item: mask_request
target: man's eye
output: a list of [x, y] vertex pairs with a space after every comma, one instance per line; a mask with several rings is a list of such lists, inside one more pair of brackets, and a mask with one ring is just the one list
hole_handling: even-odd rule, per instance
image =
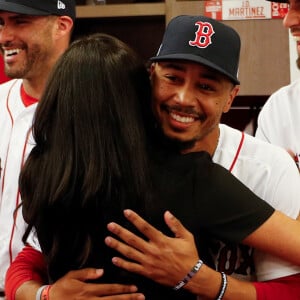
[[200, 84], [198, 85], [199, 89], [204, 90], [212, 91], [213, 90], [210, 85], [204, 84]]
[[175, 76], [171, 75], [167, 75], [165, 76], [168, 80], [173, 81], [175, 81], [179, 79]]

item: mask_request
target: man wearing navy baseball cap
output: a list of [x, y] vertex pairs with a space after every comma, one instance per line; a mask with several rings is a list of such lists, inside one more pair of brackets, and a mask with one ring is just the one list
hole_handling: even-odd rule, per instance
[[[209, 145], [209, 152], [214, 152], [219, 135], [218, 124], [221, 118], [222, 113], [228, 111], [234, 98], [239, 90], [238, 69], [241, 43], [239, 36], [234, 29], [216, 20], [203, 16], [194, 16], [182, 15], [172, 19], [166, 29], [162, 42], [156, 55], [150, 59], [153, 63], [151, 67], [151, 77], [153, 85], [153, 103], [154, 111], [166, 136], [180, 143], [187, 142], [187, 146], [196, 146], [199, 142], [202, 146], [202, 139], [208, 135], [215, 142]], [[214, 101], [204, 101], [203, 105], [194, 100], [209, 97], [218, 97], [217, 105], [211, 106]], [[166, 78], [165, 73], [174, 74], [174, 83], [171, 78]], [[188, 93], [177, 93], [178, 90], [184, 90]], [[205, 103], [210, 103], [210, 107], [205, 109]], [[189, 113], [186, 107], [193, 107]], [[176, 97], [170, 100], [173, 93]], [[165, 91], [164, 95], [160, 91]]]
[[9, 266], [23, 246], [22, 238], [26, 225], [22, 216], [22, 210], [17, 208], [21, 202], [18, 187], [18, 180], [20, 169], [31, 149], [34, 143], [30, 130], [35, 109], [43, 91], [48, 76], [57, 60], [69, 45], [75, 17], [75, 0], [0, 0], [0, 49], [4, 63], [5, 74], [12, 80], [0, 85], [0, 126], [1, 130], [0, 155], [0, 205], [0, 299], [5, 297], [4, 282], [6, 271]]
[[[228, 112], [235, 97], [239, 90], [238, 68], [241, 43], [238, 33], [232, 28], [219, 21], [203, 16], [193, 16], [181, 15], [172, 19], [167, 26], [163, 39], [156, 56], [152, 57], [151, 76], [153, 91], [153, 109], [159, 124], [163, 132], [183, 154], [200, 151], [207, 151], [212, 157], [213, 161], [228, 169], [256, 194], [279, 210], [296, 219], [299, 212], [299, 175], [286, 151], [267, 143], [263, 142], [224, 124], [220, 124], [222, 114]], [[255, 296], [251, 298], [252, 284], [245, 285], [245, 289], [250, 287], [246, 293], [250, 299], [293, 299], [299, 290], [299, 278], [300, 268], [265, 253], [256, 255], [255, 266], [251, 254], [252, 250], [236, 245], [229, 245], [222, 242], [216, 241], [212, 251], [215, 261], [215, 265], [218, 271], [230, 272], [234, 276], [250, 281], [253, 275], [260, 281], [271, 281], [271, 284], [254, 283], [256, 289]], [[282, 281], [276, 282], [278, 277], [283, 277]], [[232, 253], [237, 253], [233, 258]], [[291, 201], [288, 205], [285, 201]], [[288, 196], [283, 198], [283, 194]]]

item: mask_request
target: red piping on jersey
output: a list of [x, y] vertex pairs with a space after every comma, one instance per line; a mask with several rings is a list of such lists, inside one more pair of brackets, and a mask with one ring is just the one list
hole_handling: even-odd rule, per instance
[[[9, 100], [11, 91], [13, 87], [17, 81], [16, 79], [13, 84], [11, 86], [8, 92], [8, 94], [6, 100], [6, 107], [9, 114], [11, 120], [12, 126], [13, 127], [14, 122], [11, 111], [10, 112], [9, 104]], [[6, 159], [3, 170], [3, 178], [2, 185], [1, 189], [2, 187], [2, 193], [4, 189], [5, 176], [5, 172], [6, 168], [7, 159]], [[9, 148], [9, 144], [8, 146], [7, 153], [8, 153]]]
[[[10, 240], [9, 246], [10, 262], [11, 263], [12, 263], [13, 257], [12, 250], [12, 246], [13, 238], [15, 230], [17, 217], [18, 214], [17, 211], [19, 205], [20, 195], [19, 188], [18, 190], [16, 200], [16, 209], [13, 215], [14, 222], [13, 223]], [[26, 138], [23, 149], [22, 155], [22, 159], [20, 167], [20, 171], [25, 161], [25, 155], [29, 137], [31, 132], [31, 128], [30, 128], [27, 133]]]
[[239, 144], [238, 149], [235, 156], [229, 169], [229, 170], [231, 173], [234, 167], [236, 162], [241, 150], [244, 140], [244, 132], [242, 132], [242, 136]]

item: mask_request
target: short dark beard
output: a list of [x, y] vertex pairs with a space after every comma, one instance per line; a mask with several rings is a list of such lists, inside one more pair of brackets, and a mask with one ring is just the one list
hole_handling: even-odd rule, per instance
[[188, 150], [193, 148], [196, 142], [195, 140], [189, 141], [184, 142], [173, 139], [166, 137], [171, 147], [173, 148], [180, 153], [184, 151], [184, 152], [188, 151]]
[[196, 140], [186, 141], [187, 142], [180, 141], [176, 139], [170, 138], [169, 137], [165, 135], [163, 131], [159, 125], [157, 125], [156, 128], [157, 132], [158, 140], [161, 146], [166, 150], [174, 153], [175, 152], [180, 153], [184, 151], [186, 151], [194, 147]]

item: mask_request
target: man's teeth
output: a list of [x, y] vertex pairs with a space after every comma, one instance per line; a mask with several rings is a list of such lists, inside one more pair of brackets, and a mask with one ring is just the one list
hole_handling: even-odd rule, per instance
[[9, 50], [5, 50], [5, 55], [8, 56], [14, 55], [18, 54], [21, 50], [22, 49], [13, 49]]
[[189, 123], [194, 121], [194, 118], [193, 117], [181, 116], [177, 114], [173, 113], [170, 113], [171, 117], [177, 121], [184, 123]]

